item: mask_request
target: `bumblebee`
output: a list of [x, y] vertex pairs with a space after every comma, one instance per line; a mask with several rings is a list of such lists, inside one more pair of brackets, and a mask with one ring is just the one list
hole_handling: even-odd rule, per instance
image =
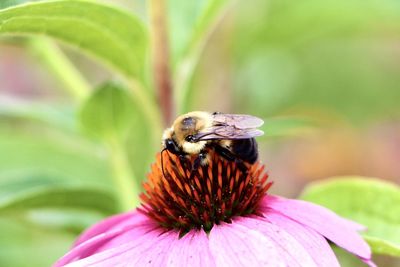
[[230, 114], [225, 114], [216, 112], [212, 113], [200, 111], [195, 111], [180, 116], [173, 122], [172, 126], [164, 131], [163, 138], [163, 148], [162, 153], [166, 150], [178, 156], [182, 160], [195, 156], [192, 168], [194, 170], [201, 166], [207, 165], [210, 160], [208, 154], [210, 150], [213, 150], [219, 155], [227, 160], [237, 162], [244, 167], [244, 162], [252, 164], [256, 162], [258, 158], [258, 146], [254, 137], [263, 135], [263, 131], [256, 129], [264, 123], [261, 119], [250, 115]]

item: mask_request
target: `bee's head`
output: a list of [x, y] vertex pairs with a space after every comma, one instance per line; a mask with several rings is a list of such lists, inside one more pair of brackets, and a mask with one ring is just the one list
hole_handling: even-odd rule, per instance
[[191, 154], [199, 153], [204, 147], [206, 143], [205, 141], [200, 141], [195, 138], [196, 135], [210, 125], [209, 113], [203, 112], [190, 112], [192, 113], [185, 114], [181, 116], [176, 119], [171, 127], [165, 130], [163, 137], [163, 144], [164, 148], [172, 152], [181, 151], [186, 153]]
[[163, 134], [162, 141], [163, 150], [167, 150], [173, 153], [174, 154], [178, 155], [182, 153], [180, 148], [174, 138], [175, 134], [174, 135], [174, 131], [172, 127], [166, 129]]

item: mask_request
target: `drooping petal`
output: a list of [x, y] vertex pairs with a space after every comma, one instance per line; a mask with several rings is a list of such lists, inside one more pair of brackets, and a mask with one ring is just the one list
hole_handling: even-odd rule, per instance
[[367, 230], [367, 227], [363, 225], [349, 219], [342, 217], [340, 217], [348, 226], [354, 230], [359, 232]]
[[368, 260], [371, 258], [371, 251], [368, 245], [354, 229], [354, 224], [349, 224], [347, 220], [345, 220], [329, 210], [320, 206], [305, 201], [288, 199], [267, 195], [260, 204], [261, 212], [267, 215], [270, 210], [273, 210], [286, 216], [314, 230], [339, 246], [363, 259]]
[[124, 244], [128, 243], [137, 238], [141, 237], [141, 236], [150, 232], [154, 232], [160, 234], [161, 234], [166, 231], [162, 229], [155, 223], [155, 222], [149, 219], [146, 220], [148, 221], [143, 221], [141, 224], [137, 225], [132, 225], [124, 226], [128, 229], [127, 230], [118, 235], [111, 239], [103, 245], [99, 247], [96, 253], [115, 247]]
[[136, 211], [130, 211], [130, 212], [119, 214], [108, 218], [100, 222], [95, 224], [88, 229], [82, 234], [80, 236], [75, 243], [74, 246], [76, 246], [89, 239], [99, 234], [104, 233], [113, 229], [122, 228], [127, 224], [132, 225], [140, 224], [142, 222], [149, 219], [146, 216]]
[[104, 250], [111, 245], [112, 241], [118, 237], [130, 234], [132, 238], [140, 237], [156, 229], [153, 225], [153, 221], [149, 223], [138, 226], [136, 225], [130, 225], [107, 231], [108, 232], [101, 233], [85, 241], [74, 247], [65, 255], [61, 258], [55, 263], [54, 267], [59, 267], [80, 259], [85, 258]]
[[284, 228], [271, 223], [265, 220], [262, 220], [260, 217], [256, 216], [255, 217], [241, 218], [237, 219], [232, 223], [241, 225], [247, 228], [246, 232], [252, 230], [258, 231], [262, 235], [266, 236], [272, 240], [275, 244], [275, 248], [276, 248], [280, 256], [282, 262], [286, 263], [286, 266], [297, 267], [307, 266], [308, 267], [320, 267], [314, 261], [308, 252], [301, 243], [297, 241], [294, 237], [287, 233]]
[[98, 235], [81, 243], [73, 248], [65, 255], [56, 262], [52, 267], [60, 267], [79, 259], [86, 257], [85, 255], [92, 255], [100, 247], [111, 239], [125, 231], [126, 229], [122, 228], [117, 230], [111, 231], [104, 233]]
[[363, 259], [361, 260], [369, 266], [372, 267], [377, 267], [377, 266], [372, 260], [368, 259]]
[[238, 224], [231, 224], [223, 223], [220, 225], [215, 225], [209, 234], [209, 243], [211, 252], [213, 255], [217, 266], [224, 266], [237, 267], [242, 266], [246, 267], [251, 266], [282, 267], [287, 265], [281, 257], [276, 247], [276, 243], [266, 236], [261, 233]]
[[203, 230], [198, 231], [196, 230], [192, 230], [180, 239], [175, 240], [171, 247], [169, 258], [166, 266], [171, 267], [185, 267], [189, 266], [194, 267], [212, 267], [216, 266], [213, 256], [210, 251], [209, 246], [209, 242], [208, 238], [206, 234]]
[[153, 230], [155, 231], [148, 232], [127, 243], [108, 249], [67, 265], [65, 267], [103, 267], [107, 266], [120, 267], [143, 266], [165, 266], [168, 259], [170, 247], [179, 236], [177, 232], [173, 231], [162, 233], [161, 230]]
[[289, 218], [274, 211], [269, 211], [266, 215], [265, 213], [266, 218], [264, 219], [284, 229], [288, 233], [296, 239], [307, 251], [310, 254], [317, 266], [322, 267], [338, 267], [340, 266], [338, 261], [330, 246], [324, 237], [310, 228], [306, 227], [299, 223]]

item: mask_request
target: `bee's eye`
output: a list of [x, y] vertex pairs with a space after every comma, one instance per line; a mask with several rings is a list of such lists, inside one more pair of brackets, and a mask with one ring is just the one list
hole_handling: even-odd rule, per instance
[[194, 136], [192, 135], [188, 135], [187, 137], [186, 135], [185, 141], [190, 142], [195, 142], [196, 140]]

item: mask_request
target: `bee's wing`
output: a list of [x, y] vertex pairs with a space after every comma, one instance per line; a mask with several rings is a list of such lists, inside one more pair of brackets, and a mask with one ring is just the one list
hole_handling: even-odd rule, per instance
[[233, 126], [213, 126], [206, 131], [198, 134], [194, 137], [199, 141], [208, 140], [219, 140], [224, 139], [228, 140], [253, 138], [254, 137], [263, 135], [265, 133], [261, 130], [257, 129], [240, 129], [236, 128]]
[[257, 117], [249, 115], [243, 114], [230, 114], [218, 113], [211, 116], [213, 116], [213, 120], [215, 124], [227, 125], [232, 126], [238, 129], [250, 129], [260, 127], [264, 122], [263, 120]]
[[262, 119], [249, 115], [235, 114], [229, 114], [217, 113], [212, 115], [213, 117], [213, 126], [208, 128], [194, 136], [198, 141], [206, 140], [225, 139], [245, 139], [254, 137], [259, 136], [264, 134], [264, 132], [256, 128], [261, 126], [264, 123]]

